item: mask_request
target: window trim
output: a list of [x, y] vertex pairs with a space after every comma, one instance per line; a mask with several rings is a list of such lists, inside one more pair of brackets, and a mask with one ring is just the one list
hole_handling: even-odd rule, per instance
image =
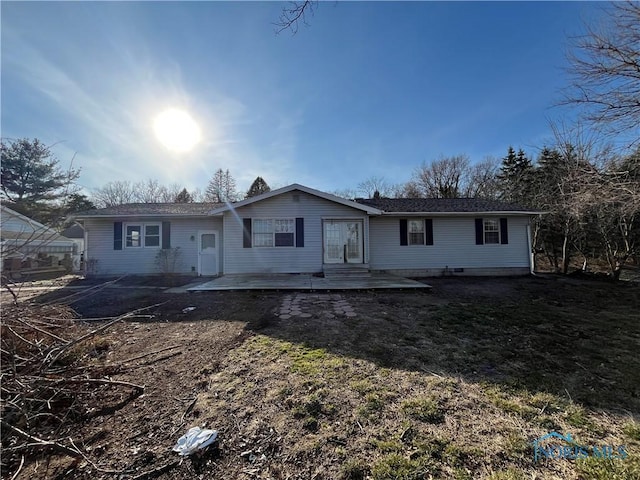
[[[296, 248], [296, 240], [297, 242], [296, 233], [296, 218], [292, 217], [253, 217], [251, 220], [251, 240], [253, 248]], [[256, 232], [255, 223], [256, 220], [261, 221], [271, 221], [271, 245], [258, 245], [256, 241], [256, 235], [266, 235], [269, 233]], [[293, 239], [290, 245], [276, 245], [276, 233], [289, 233], [293, 235]], [[276, 232], [276, 221], [285, 221], [290, 222], [292, 230], [291, 232]]]
[[[482, 219], [483, 225], [483, 245], [501, 245], [501, 231], [500, 218], [495, 218], [490, 217]], [[487, 233], [497, 234], [497, 238], [496, 241], [487, 241]], [[494, 230], [487, 230], [487, 222], [494, 222], [497, 228]]]
[[[155, 249], [162, 249], [162, 222], [128, 222], [123, 224], [123, 247], [126, 249], [138, 249], [142, 248]], [[136, 246], [128, 245], [128, 238], [127, 231], [128, 227], [140, 227], [140, 245]], [[158, 226], [158, 235], [150, 235], [158, 238], [158, 245], [152, 245], [150, 246], [146, 245], [146, 237], [147, 239], [146, 229], [150, 226]]]

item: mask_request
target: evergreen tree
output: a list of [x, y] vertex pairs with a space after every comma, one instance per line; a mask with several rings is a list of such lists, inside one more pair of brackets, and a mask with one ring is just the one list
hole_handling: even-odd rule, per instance
[[532, 185], [533, 165], [521, 148], [517, 154], [510, 145], [507, 155], [503, 158], [499, 173], [497, 177], [500, 183], [500, 198], [505, 201], [527, 205], [532, 204]]
[[75, 188], [74, 182], [79, 176], [79, 170], [71, 168], [64, 170], [59, 166], [59, 162], [47, 147], [37, 139], [30, 140], [25, 138], [1, 143], [1, 190], [3, 198], [12, 202], [14, 208], [24, 214], [44, 223], [48, 221], [51, 214], [51, 210], [59, 207]]
[[191, 195], [187, 190], [186, 188], [182, 188], [184, 189], [175, 197], [174, 202], [177, 203], [192, 203], [193, 199]]
[[250, 187], [245, 196], [245, 198], [249, 198], [271, 191], [271, 189], [264, 179], [262, 177], [258, 176], [253, 182]]

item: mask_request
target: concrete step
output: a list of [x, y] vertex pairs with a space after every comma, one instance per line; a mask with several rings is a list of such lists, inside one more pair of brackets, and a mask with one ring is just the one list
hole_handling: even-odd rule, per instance
[[367, 278], [371, 278], [371, 274], [368, 268], [364, 267], [337, 267], [339, 268], [334, 267], [332, 268], [324, 268], [324, 277], [330, 279], [352, 279]]

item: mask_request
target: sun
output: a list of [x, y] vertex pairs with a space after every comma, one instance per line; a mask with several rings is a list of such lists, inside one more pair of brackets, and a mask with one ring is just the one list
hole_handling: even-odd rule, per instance
[[153, 124], [156, 137], [164, 146], [170, 150], [178, 152], [186, 152], [191, 150], [201, 139], [201, 132], [199, 126], [187, 112], [179, 109], [172, 108], [162, 112], [155, 117]]

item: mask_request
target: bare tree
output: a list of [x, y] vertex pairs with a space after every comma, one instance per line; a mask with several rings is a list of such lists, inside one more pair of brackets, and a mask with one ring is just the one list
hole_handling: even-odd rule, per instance
[[94, 190], [92, 193], [92, 199], [95, 204], [100, 207], [110, 207], [134, 202], [136, 198], [135, 188], [134, 184], [129, 181], [114, 181], [108, 183], [102, 187]]
[[163, 188], [156, 179], [148, 179], [145, 181], [139, 182], [134, 185], [134, 200], [140, 203], [158, 203], [162, 195]]
[[611, 159], [602, 170], [593, 166], [580, 170], [577, 177], [578, 183], [573, 199], [572, 210], [583, 222], [588, 224], [600, 243], [599, 247], [608, 263], [611, 275], [615, 280], [619, 279], [622, 268], [631, 257], [637, 254], [640, 247], [640, 155], [634, 154], [623, 160]]
[[218, 203], [229, 201], [235, 201], [237, 197], [236, 186], [235, 180], [228, 170], [224, 171], [222, 169], [218, 169], [208, 184], [205, 194], [206, 201]]
[[391, 197], [393, 192], [393, 187], [384, 177], [372, 176], [358, 184], [357, 188], [357, 192], [367, 198], [373, 198], [376, 193], [377, 192], [380, 197]]
[[207, 201], [206, 200], [206, 196], [204, 192], [199, 188], [195, 188], [189, 192], [190, 196], [191, 196], [192, 202], [198, 203]]
[[468, 181], [463, 192], [463, 197], [474, 198], [497, 198], [499, 194], [499, 189], [497, 177], [500, 161], [493, 157], [486, 157], [485, 159], [469, 167], [468, 176]]
[[158, 198], [160, 203], [170, 203], [175, 202], [176, 197], [180, 194], [184, 187], [177, 183], [173, 183], [169, 185], [161, 187]]
[[178, 183], [174, 183], [168, 186], [162, 185], [156, 179], [146, 179], [148, 180], [135, 183], [128, 181], [118, 181], [110, 182], [93, 192], [92, 199], [97, 206], [102, 207], [107, 207], [131, 203], [172, 203], [180, 193], [183, 187]]
[[314, 14], [314, 11], [317, 7], [317, 0], [305, 0], [303, 1], [292, 1], [282, 8], [278, 21], [274, 23], [276, 29], [276, 33], [280, 33], [285, 30], [289, 29], [295, 35], [298, 31], [300, 22], [308, 26], [307, 17]]
[[603, 130], [615, 134], [630, 132], [633, 136], [631, 145], [637, 145], [640, 140], [639, 130], [640, 126], [640, 3], [632, 1], [612, 2], [608, 14], [608, 20], [605, 25], [599, 28], [588, 27], [585, 35], [576, 38], [574, 51], [570, 55], [570, 71], [573, 75], [572, 86], [567, 90], [565, 103], [577, 105], [585, 107], [584, 118]]
[[347, 188], [343, 189], [335, 190], [331, 193], [334, 195], [348, 200], [352, 200], [358, 197], [358, 191], [354, 189], [350, 188]]

